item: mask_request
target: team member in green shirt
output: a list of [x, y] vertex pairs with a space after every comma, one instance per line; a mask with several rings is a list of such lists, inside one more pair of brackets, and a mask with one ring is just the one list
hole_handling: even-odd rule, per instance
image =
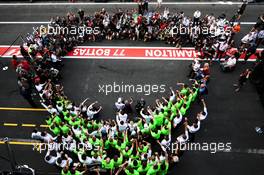
[[142, 161], [142, 164], [138, 167], [137, 171], [141, 174], [146, 174], [148, 170], [150, 167], [150, 165], [146, 162], [148, 161]]
[[109, 173], [110, 174], [114, 173], [113, 172], [114, 166], [114, 160], [109, 158], [110, 157], [106, 157], [106, 158], [102, 160], [102, 168], [107, 170]]
[[63, 121], [60, 126], [60, 128], [63, 134], [66, 135], [69, 133], [70, 129], [67, 124], [66, 125]]
[[130, 167], [127, 167], [125, 170], [126, 175], [140, 175], [138, 171]]
[[117, 168], [123, 164], [123, 156], [120, 152], [120, 154], [119, 158], [116, 154], [113, 159], [114, 161], [114, 167]]
[[159, 140], [161, 135], [161, 130], [157, 129], [153, 130], [155, 131], [151, 131], [151, 135], [154, 139]]
[[50, 130], [52, 131], [54, 135], [58, 136], [59, 135], [61, 131], [59, 127], [58, 127], [56, 123], [54, 123], [54, 124], [50, 126]]
[[160, 168], [159, 164], [154, 164], [156, 165], [151, 166], [148, 170], [146, 174], [147, 175], [156, 175], [157, 173], [160, 169]]

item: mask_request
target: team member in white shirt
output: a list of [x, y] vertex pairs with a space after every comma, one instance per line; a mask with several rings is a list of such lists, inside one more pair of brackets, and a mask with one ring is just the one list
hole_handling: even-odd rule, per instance
[[171, 134], [168, 135], [170, 136], [168, 136], [163, 139], [162, 139], [161, 143], [158, 139], [157, 141], [160, 145], [160, 146], [164, 147], [161, 149], [166, 150], [166, 149], [170, 150], [171, 138]]
[[227, 39], [226, 41], [224, 37], [221, 38], [222, 41], [218, 42], [217, 44], [217, 48], [216, 57], [214, 58], [218, 59], [219, 62], [221, 58], [223, 58], [225, 53], [228, 48], [229, 45], [228, 44]]
[[123, 120], [126, 118], [121, 119], [123, 118], [120, 119], [117, 115], [116, 117], [116, 123], [118, 127], [118, 129], [120, 132], [124, 132], [128, 126], [127, 120]]
[[226, 60], [224, 62], [220, 63], [221, 68], [224, 72], [234, 70], [235, 66], [236, 66], [237, 60], [235, 56], [231, 56], [233, 57], [230, 57]]
[[[153, 118], [149, 113], [144, 111], [144, 108], [142, 108], [140, 112], [140, 114], [144, 119], [147, 124], [149, 124], [152, 118], [153, 120]], [[148, 114], [145, 114], [146, 113]]]
[[56, 115], [60, 115], [59, 114], [58, 110], [51, 105], [47, 106], [45, 103], [41, 103], [42, 106], [46, 109], [47, 109], [47, 110], [50, 114], [54, 114], [55, 112]]
[[184, 123], [185, 127], [185, 132], [181, 135], [177, 137], [177, 140], [179, 144], [186, 144], [184, 143], [188, 142], [189, 138], [189, 135], [187, 127], [187, 122]]
[[192, 125], [187, 125], [187, 127], [189, 134], [189, 139], [192, 143], [194, 141], [195, 135], [196, 132], [199, 131], [200, 127], [200, 121], [199, 117], [196, 118], [198, 119], [197, 123], [193, 123]]
[[93, 162], [92, 158], [84, 154], [78, 154], [78, 157], [79, 161], [85, 165], [91, 165]]
[[181, 124], [182, 119], [182, 115], [179, 109], [178, 110], [178, 114], [177, 115], [173, 120], [173, 127], [176, 128], [177, 127], [180, 122]]
[[128, 115], [123, 111], [119, 111], [121, 112], [117, 112], [116, 119], [118, 121], [122, 121], [127, 122]]
[[37, 129], [34, 129], [31, 135], [31, 138], [34, 139], [38, 140], [42, 140], [41, 132], [36, 130]]
[[41, 135], [41, 140], [42, 138], [44, 142], [49, 143], [47, 142], [52, 142], [54, 139], [50, 134], [46, 132], [42, 132]]
[[200, 117], [199, 118], [201, 121], [206, 119], [208, 114], [207, 107], [205, 102], [204, 99], [201, 99], [201, 100], [203, 104], [203, 111], [202, 111], [196, 115], [198, 116], [196, 117]]
[[117, 101], [116, 103], [115, 101], [115, 105], [118, 111], [120, 111], [124, 109], [125, 105], [125, 104], [120, 96]]
[[99, 102], [97, 102], [97, 101], [93, 103], [87, 108], [87, 112], [86, 113], [88, 117], [88, 119], [93, 119], [94, 115], [98, 114], [101, 110], [102, 108], [102, 107], [101, 105], [97, 111], [94, 105]]
[[73, 161], [66, 153], [63, 157], [61, 153], [61, 156], [57, 158], [56, 163], [56, 165], [62, 168], [66, 168], [65, 167], [70, 165]]
[[176, 101], [176, 94], [174, 90], [173, 91], [172, 87], [170, 87], [171, 95], [170, 93], [169, 101], [173, 102]]
[[61, 156], [60, 153], [56, 152], [56, 156], [51, 155], [51, 153], [49, 149], [46, 154], [44, 159], [45, 161], [46, 162], [51, 165], [55, 165], [58, 158]]
[[202, 13], [198, 10], [196, 10], [193, 15], [194, 19], [193, 17], [193, 26], [194, 26], [198, 25], [200, 20], [201, 14]]

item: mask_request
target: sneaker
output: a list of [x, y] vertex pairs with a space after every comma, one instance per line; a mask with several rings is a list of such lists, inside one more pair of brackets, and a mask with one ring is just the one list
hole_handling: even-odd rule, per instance
[[5, 66], [1, 69], [4, 71], [8, 70], [8, 66]]
[[260, 134], [264, 133], [263, 132], [263, 130], [259, 127], [255, 127], [255, 131]]

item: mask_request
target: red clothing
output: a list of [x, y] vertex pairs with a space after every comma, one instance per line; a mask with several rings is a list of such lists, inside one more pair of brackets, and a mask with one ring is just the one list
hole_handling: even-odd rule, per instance
[[137, 24], [141, 24], [142, 22], [142, 16], [138, 16], [137, 22], [139, 23]]
[[237, 51], [237, 49], [235, 48], [231, 48], [226, 51], [226, 55], [230, 56], [234, 56], [234, 55]]
[[29, 61], [24, 60], [22, 61], [20, 62], [22, 63], [20, 63], [22, 67], [24, 70], [29, 71], [30, 70], [30, 66], [28, 62]]
[[166, 28], [167, 24], [165, 23], [161, 23], [160, 26], [161, 31], [162, 30]]
[[16, 69], [19, 63], [16, 61], [18, 60], [12, 59], [11, 62], [12, 67], [15, 69]]

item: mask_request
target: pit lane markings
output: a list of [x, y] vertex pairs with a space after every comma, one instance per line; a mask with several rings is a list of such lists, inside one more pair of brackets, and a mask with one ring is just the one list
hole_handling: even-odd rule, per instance
[[5, 144], [7, 142], [11, 145], [28, 145], [30, 146], [40, 144], [40, 141], [36, 140], [25, 139], [21, 139], [17, 138], [18, 139], [14, 138], [10, 138], [6, 137], [7, 138], [0, 138], [0, 144]]
[[[30, 146], [38, 144], [40, 142], [24, 142], [14, 141], [10, 141], [9, 144], [12, 145], [29, 145]], [[5, 144], [5, 142], [4, 141], [0, 141], [0, 144]]]
[[47, 111], [46, 109], [42, 108], [18, 108], [4, 107], [0, 107], [0, 110], [17, 111], [44, 111], [42, 112]]
[[26, 123], [19, 124], [17, 123], [3, 123], [3, 126], [10, 127], [34, 127], [47, 128], [50, 126], [42, 124], [40, 125]]

